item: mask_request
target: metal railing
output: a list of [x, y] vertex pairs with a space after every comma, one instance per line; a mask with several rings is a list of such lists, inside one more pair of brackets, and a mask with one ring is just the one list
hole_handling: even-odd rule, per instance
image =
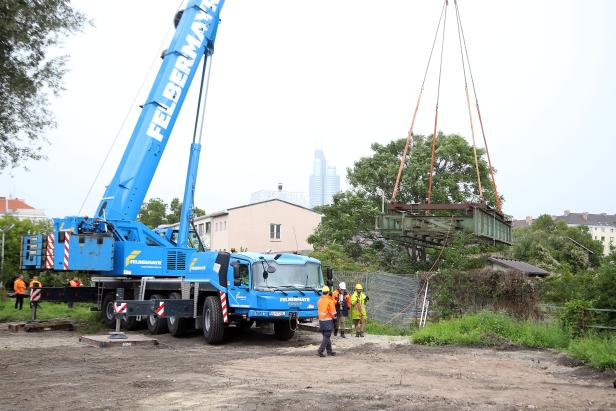
[[367, 319], [398, 326], [407, 326], [418, 317], [418, 309], [421, 309], [421, 301], [418, 301], [418, 294], [420, 283], [418, 276], [414, 274], [410, 275], [398, 275], [381, 272], [356, 272], [334, 271], [334, 288], [342, 281], [346, 283], [348, 291], [352, 293], [357, 282], [362, 284], [365, 293], [369, 298], [367, 305]]

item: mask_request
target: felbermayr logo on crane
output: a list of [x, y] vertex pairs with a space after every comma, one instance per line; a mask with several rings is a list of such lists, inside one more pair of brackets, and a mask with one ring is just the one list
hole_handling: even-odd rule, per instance
[[[162, 95], [172, 102], [170, 106], [166, 108], [159, 105], [154, 112], [146, 134], [157, 141], [162, 142], [163, 138], [162, 130], [166, 130], [168, 126], [189, 75], [191, 69], [197, 56], [197, 51], [202, 45], [205, 38], [205, 34], [209, 29], [209, 24], [213, 20], [213, 16], [201, 10], [197, 14], [194, 21], [191, 26], [191, 32], [185, 38], [185, 45], [181, 47], [181, 52], [178, 56]], [[201, 2], [200, 9], [216, 11], [219, 0], [205, 0]]]

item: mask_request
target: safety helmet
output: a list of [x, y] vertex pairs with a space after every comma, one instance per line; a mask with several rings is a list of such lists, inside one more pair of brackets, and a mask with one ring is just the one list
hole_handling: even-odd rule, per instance
[[363, 286], [359, 283], [357, 283], [355, 287], [356, 290], [363, 290]]
[[345, 290], [346, 290], [346, 283], [344, 282], [340, 282], [339, 287], [340, 289]]
[[330, 292], [330, 288], [326, 285], [325, 284], [322, 288], [322, 292], [324, 293], [328, 293]]

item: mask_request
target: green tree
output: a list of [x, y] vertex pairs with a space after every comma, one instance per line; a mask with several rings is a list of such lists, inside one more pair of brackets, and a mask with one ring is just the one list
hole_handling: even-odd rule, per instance
[[[173, 198], [169, 206], [169, 212], [166, 217], [168, 223], [173, 224], [178, 223], [180, 220], [182, 207], [183, 205], [179, 198]], [[197, 217], [205, 215], [205, 211], [197, 207], [193, 207], [193, 216]]]
[[20, 264], [21, 236], [28, 234], [49, 234], [52, 230], [52, 225], [50, 221], [42, 221], [20, 220], [10, 215], [6, 215], [0, 218], [0, 229], [3, 229], [11, 225], [15, 226], [5, 234], [5, 248], [4, 271], [1, 278], [4, 284], [19, 272]]
[[528, 227], [514, 229], [514, 244], [511, 250], [512, 257], [535, 264], [549, 271], [562, 273], [569, 272], [576, 273], [591, 268], [596, 268], [601, 264], [603, 247], [600, 242], [593, 239], [586, 226], [568, 227], [563, 221], [554, 221], [549, 215], [543, 215], [538, 218]]
[[153, 229], [157, 227], [162, 224], [167, 224], [168, 222], [166, 217], [167, 213], [167, 205], [162, 199], [158, 198], [150, 198], [146, 203], [142, 205], [138, 215], [138, 220], [147, 226]]
[[0, 170], [18, 165], [23, 161], [40, 159], [46, 130], [55, 125], [48, 93], [58, 94], [62, 89], [62, 80], [66, 70], [67, 56], [49, 57], [49, 51], [58, 48], [65, 36], [82, 29], [86, 21], [84, 14], [72, 8], [70, 0], [0, 0], [0, 96]]
[[[439, 131], [437, 137], [431, 199], [433, 203], [456, 203], [480, 200], [474, 160], [473, 149], [464, 138], [458, 135], [445, 135]], [[377, 143], [372, 144], [373, 155], [359, 159], [353, 167], [347, 170], [348, 179], [354, 191], [364, 192], [371, 198], [380, 199], [384, 192], [387, 200], [391, 197], [402, 154], [406, 139], [397, 139], [385, 145]], [[421, 203], [427, 200], [431, 155], [432, 136], [416, 135], [406, 160], [396, 201], [404, 203]], [[491, 205], [495, 204], [494, 192], [490, 183], [489, 168], [483, 157], [484, 151], [478, 148], [479, 170], [485, 197]]]
[[[419, 269], [425, 269], [425, 264], [412, 261], [409, 255], [409, 250], [402, 246], [382, 239], [374, 229], [375, 219], [380, 212], [384, 195], [388, 201], [392, 192], [405, 139], [399, 139], [384, 145], [375, 143], [371, 146], [372, 154], [357, 161], [346, 173], [352, 189], [335, 195], [332, 204], [316, 209], [323, 214], [322, 222], [308, 241], [320, 252], [325, 252], [326, 248], [336, 246], [355, 261], [365, 266], [375, 267], [392, 272], [406, 273]], [[437, 138], [432, 201], [436, 203], [453, 203], [479, 200], [479, 191], [476, 175], [472, 148], [461, 136], [438, 133]], [[406, 162], [397, 202], [423, 202], [427, 196], [432, 137], [416, 136]], [[479, 167], [484, 187], [484, 194], [490, 203], [494, 203], [495, 198], [489, 184], [488, 168], [485, 159], [479, 158]], [[479, 149], [479, 156], [484, 153]]]

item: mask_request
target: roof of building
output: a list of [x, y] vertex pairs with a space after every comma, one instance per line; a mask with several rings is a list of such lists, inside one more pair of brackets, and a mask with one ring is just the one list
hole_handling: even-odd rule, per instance
[[241, 208], [254, 206], [257, 205], [276, 201], [280, 202], [296, 207], [312, 212], [316, 214], [321, 214], [309, 208], [305, 207], [283, 200], [276, 198], [275, 199], [271, 199], [259, 202], [247, 204], [230, 208], [226, 211], [229, 211]]
[[563, 221], [569, 225], [603, 226], [616, 226], [616, 215], [610, 215], [605, 213], [597, 214], [593, 214], [585, 212], [583, 213], [573, 213], [567, 211], [561, 216], [553, 216], [554, 221]]
[[507, 268], [522, 272], [523, 273], [528, 275], [539, 276], [545, 276], [549, 275], [549, 272], [540, 268], [519, 260], [511, 259], [503, 257], [497, 256], [491, 256], [487, 259], [489, 261]]
[[12, 213], [18, 210], [27, 209], [33, 209], [35, 208], [25, 203], [24, 199], [14, 198], [0, 197], [0, 213], [8, 213], [6, 212]]

